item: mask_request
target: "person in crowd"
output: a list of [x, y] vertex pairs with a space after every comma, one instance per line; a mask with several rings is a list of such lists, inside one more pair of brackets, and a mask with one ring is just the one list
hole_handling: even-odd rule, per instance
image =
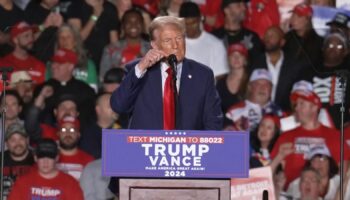
[[[222, 112], [220, 106], [220, 99], [215, 88], [213, 72], [209, 67], [189, 59], [185, 58], [185, 26], [183, 20], [175, 17], [167, 16], [162, 16], [153, 20], [150, 26], [151, 43], [152, 49], [149, 50], [144, 57], [127, 65], [128, 73], [118, 89], [114, 91], [110, 100], [112, 109], [117, 113], [121, 114], [125, 113], [132, 114], [132, 119], [129, 123], [129, 128], [134, 129], [166, 129], [170, 130], [174, 129], [193, 130], [220, 130], [222, 127]], [[178, 101], [178, 117], [177, 124], [175, 124], [175, 111], [174, 94], [175, 90], [171, 83], [173, 74], [172, 69], [165, 60], [170, 54], [174, 54], [178, 62], [176, 66], [178, 72], [175, 76], [177, 80]]]
[[319, 187], [320, 187], [321, 178], [320, 175], [317, 170], [314, 169], [310, 167], [306, 167], [308, 168], [303, 169], [301, 173], [300, 180], [299, 188], [300, 194], [300, 200], [319, 200], [320, 198], [320, 194], [319, 196], [320, 191]]
[[94, 159], [92, 156], [81, 150], [78, 146], [81, 137], [80, 130], [80, 123], [78, 119], [70, 116], [66, 116], [61, 119], [58, 124], [58, 128], [57, 133], [59, 140], [59, 148], [60, 146], [59, 155], [59, 159], [57, 164], [57, 168], [79, 180], [82, 172], [85, 166]]
[[3, 192], [4, 190], [3, 197], [5, 200], [12, 188], [14, 182], [16, 181], [17, 177], [21, 176], [29, 172], [34, 164], [34, 158], [32, 152], [29, 148], [29, 137], [24, 128], [23, 124], [19, 123], [12, 123], [7, 129], [5, 133], [5, 143], [8, 149], [4, 153], [3, 183], [4, 185]]
[[144, 24], [142, 15], [140, 11], [136, 9], [133, 9], [126, 11], [122, 19], [121, 24], [122, 31], [121, 32], [121, 37], [122, 39], [107, 46], [104, 49], [100, 66], [100, 79], [101, 81], [107, 70], [111, 68], [124, 68], [125, 64], [136, 58], [144, 56], [150, 48], [149, 44], [142, 36], [144, 29]]
[[[339, 111], [343, 102], [346, 111], [350, 108], [350, 85], [346, 83], [346, 87], [344, 86], [343, 81], [342, 76], [349, 76], [345, 73], [349, 68], [349, 60], [347, 55], [349, 50], [349, 44], [344, 34], [337, 32], [335, 33], [331, 33], [325, 37], [324, 44], [322, 49], [323, 55], [322, 63], [315, 69], [310, 77], [306, 79], [312, 83], [314, 92], [318, 95], [321, 100], [322, 105], [329, 113], [334, 124], [337, 129], [340, 129], [341, 121], [341, 117]], [[347, 121], [349, 120], [349, 113], [345, 112], [344, 120]], [[345, 93], [341, 94], [344, 87]]]
[[349, 41], [350, 37], [350, 16], [345, 13], [341, 12], [338, 12], [331, 21], [330, 21], [326, 23], [330, 28], [330, 32], [339, 32], [345, 35], [348, 41]]
[[[291, 102], [292, 112], [287, 114], [290, 114], [280, 119], [281, 127], [281, 131], [285, 132], [293, 129], [301, 125], [297, 117], [297, 115], [295, 115], [295, 102]], [[313, 86], [311, 82], [303, 80], [293, 83], [293, 87], [291, 92], [290, 95], [294, 95], [300, 92], [312, 92], [313, 90]], [[333, 121], [329, 113], [325, 108], [321, 108], [318, 115], [318, 119], [323, 125], [331, 128], [335, 128]]]
[[[196, 3], [190, 2], [184, 2], [180, 8], [179, 16], [184, 18], [186, 27], [186, 57], [197, 61], [201, 63], [206, 65], [212, 69], [215, 77], [222, 75], [228, 72], [228, 68], [227, 57], [226, 49], [222, 41], [218, 39], [214, 36], [206, 31], [202, 30], [201, 26], [203, 26], [201, 20], [202, 16], [199, 7]], [[207, 51], [203, 51], [204, 48]]]
[[254, 58], [259, 55], [263, 52], [263, 46], [261, 41], [256, 33], [245, 28], [242, 24], [246, 17], [246, 0], [222, 0], [222, 9], [225, 15], [223, 27], [217, 29], [212, 32], [215, 36], [223, 40], [226, 47], [234, 43], [240, 43], [244, 44], [249, 51], [250, 58]]
[[87, 126], [82, 128], [82, 136], [80, 142], [80, 148], [91, 155], [95, 157], [96, 159], [101, 158], [102, 148], [102, 129], [117, 129], [121, 127], [117, 122], [119, 116], [111, 109], [109, 101], [111, 96], [108, 92], [100, 95], [97, 99], [95, 108], [97, 116], [97, 121], [87, 124]]
[[125, 75], [125, 71], [123, 69], [119, 68], [112, 68], [107, 71], [106, 72], [103, 78], [102, 86], [100, 89], [100, 93], [111, 93], [117, 89], [120, 85]]
[[35, 159], [37, 167], [29, 173], [18, 178], [14, 185], [9, 195], [8, 200], [29, 199], [67, 199], [82, 200], [84, 199], [83, 194], [78, 182], [72, 177], [60, 171], [56, 168], [56, 164], [59, 157], [58, 153], [59, 151], [56, 142], [50, 139], [42, 139], [37, 145], [35, 153]]
[[4, 99], [4, 93], [0, 96], [1, 100], [1, 105], [3, 105], [6, 107], [5, 120], [5, 129], [10, 125], [14, 123], [18, 123], [22, 124], [24, 123], [23, 121], [19, 116], [22, 110], [22, 100], [17, 91], [13, 90], [6, 90], [6, 95]]
[[[226, 113], [231, 106], [243, 100], [245, 95], [249, 76], [248, 67], [248, 50], [242, 43], [231, 44], [227, 51], [228, 57], [229, 68], [229, 72], [221, 77], [217, 80], [216, 87], [221, 98], [221, 104], [223, 113]], [[232, 123], [229, 119], [225, 117], [224, 125], [228, 125]]]
[[290, 23], [291, 29], [286, 35], [286, 42], [284, 46], [286, 53], [290, 53], [291, 55], [295, 55], [293, 58], [301, 63], [306, 68], [317, 66], [322, 55], [321, 50], [323, 45], [323, 41], [322, 37], [317, 34], [313, 28], [311, 18], [312, 20], [313, 11], [311, 6], [304, 3], [295, 6], [292, 11], [292, 15], [290, 19]]
[[[78, 61], [78, 57], [76, 53], [70, 50], [66, 49], [58, 49], [55, 54], [52, 58], [52, 78], [48, 80], [42, 84], [36, 87], [34, 93], [34, 98], [36, 98], [43, 92], [45, 97], [45, 106], [41, 112], [43, 122], [54, 124], [55, 120], [52, 112], [54, 108], [56, 101], [60, 96], [65, 94], [69, 94], [75, 97], [77, 102], [78, 108], [80, 112], [80, 119], [84, 123], [95, 117], [94, 107], [95, 97], [95, 93], [93, 89], [87, 84], [82, 81], [75, 79], [73, 75], [73, 72]], [[50, 88], [48, 94], [50, 95], [45, 95], [47, 91], [42, 91], [44, 87], [45, 88]]]
[[[332, 157], [338, 164], [340, 161], [340, 139], [339, 132], [335, 129], [329, 128], [321, 124], [318, 119], [318, 115], [321, 107], [322, 107], [320, 98], [313, 91], [301, 91], [296, 92], [291, 95], [291, 100], [295, 106], [295, 113], [296, 117], [300, 123], [300, 126], [284, 133], [280, 135], [271, 153], [272, 160], [273, 158], [276, 163], [284, 162], [284, 170], [286, 174], [287, 181], [286, 186], [288, 186], [290, 182], [299, 176], [306, 161], [306, 157], [309, 153], [312, 145], [325, 145], [330, 151]], [[278, 155], [284, 145], [288, 145], [286, 149], [287, 155], [281, 156]], [[346, 149], [344, 159], [349, 161], [348, 151]]]
[[99, 200], [97, 199], [106, 200], [106, 199], [110, 200], [114, 199], [115, 195], [108, 189], [108, 185], [110, 181], [110, 177], [103, 176], [101, 175], [102, 167], [102, 161], [103, 160], [99, 159], [89, 163], [84, 169], [80, 179], [80, 185], [83, 191], [85, 200]]
[[226, 117], [231, 120], [231, 126], [226, 127], [226, 129], [247, 130], [252, 130], [257, 127], [258, 124], [262, 118], [263, 115], [268, 114], [273, 114], [279, 117], [282, 117], [284, 113], [282, 111], [279, 106], [274, 103], [271, 99], [272, 83], [272, 77], [270, 72], [265, 69], [255, 69], [250, 77], [247, 89], [246, 99], [239, 102], [231, 106], [226, 113]]
[[45, 86], [42, 90], [38, 97], [34, 101], [34, 102], [30, 107], [26, 115], [25, 121], [25, 125], [26, 129], [30, 136], [32, 142], [34, 143], [43, 138], [49, 138], [58, 141], [58, 137], [56, 133], [57, 131], [57, 123], [63, 119], [64, 117], [69, 116], [77, 118], [79, 115], [78, 106], [78, 102], [74, 96], [67, 94], [62, 95], [58, 97], [55, 107], [53, 110], [54, 117], [55, 119], [55, 123], [43, 122], [40, 121], [40, 115], [45, 106], [45, 101], [48, 97], [52, 96], [53, 90], [51, 86]]
[[292, 55], [283, 51], [283, 47], [285, 43], [284, 34], [283, 30], [278, 26], [270, 26], [264, 34], [263, 41], [265, 48], [265, 52], [256, 58], [252, 61], [252, 67], [265, 68], [271, 73], [273, 86], [272, 92], [271, 99], [285, 111], [289, 111], [291, 110], [289, 98], [289, 95], [293, 85], [296, 82], [300, 79], [300, 74], [302, 74], [304, 70], [301, 65], [296, 62]]
[[[2, 57], [10, 53], [13, 49], [11, 43], [11, 38], [10, 33], [11, 27], [15, 25], [17, 23], [24, 20], [24, 13], [17, 5], [13, 3], [13, 0], [1, 0], [0, 3], [0, 20], [1, 18], [0, 22], [0, 57]], [[7, 20], [2, 20], [5, 19]]]
[[[98, 81], [96, 67], [94, 63], [88, 56], [86, 51], [83, 46], [83, 43], [81, 39], [80, 35], [72, 26], [67, 24], [62, 24], [57, 31], [56, 49], [67, 49], [72, 51], [77, 54], [78, 60], [73, 71], [73, 76], [78, 80], [80, 80], [91, 86], [96, 92], [97, 88]], [[51, 78], [51, 72], [52, 70], [50, 65], [48, 65], [47, 68], [46, 78], [49, 79]]]
[[[100, 63], [103, 50], [105, 46], [118, 40], [118, 35], [119, 23], [117, 10], [113, 4], [106, 0], [78, 0], [80, 1], [75, 1], [69, 6], [67, 14], [68, 22], [70, 24], [77, 30], [79, 31], [82, 39], [92, 59], [96, 64]], [[99, 68], [96, 70], [99, 71]]]
[[33, 98], [34, 85], [31, 77], [28, 73], [27, 71], [16, 71], [11, 74], [10, 82], [9, 87], [10, 90], [16, 90], [19, 95], [23, 103], [22, 111], [20, 114], [20, 118], [24, 119], [24, 116]]
[[35, 57], [43, 61], [43, 62], [47, 62], [52, 56], [54, 52], [54, 42], [53, 38], [54, 38], [57, 32], [58, 27], [62, 25], [64, 19], [60, 12], [59, 5], [59, 0], [39, 0], [37, 1], [31, 1], [25, 9], [25, 13], [26, 21], [31, 24], [38, 26], [39, 30], [38, 34], [36, 34], [36, 40], [33, 46], [33, 52]]
[[252, 131], [250, 135], [251, 141], [250, 143], [253, 150], [252, 156], [258, 159], [263, 166], [269, 165], [271, 162], [270, 151], [271, 153], [272, 149], [280, 134], [279, 126], [280, 128], [280, 126], [278, 117], [273, 115], [264, 115], [262, 119], [256, 129]]
[[290, 200], [292, 197], [287, 194], [284, 190], [284, 186], [286, 181], [285, 174], [284, 172], [281, 164], [279, 164], [276, 169], [273, 175], [273, 179], [275, 192], [275, 197], [280, 200]]
[[[318, 172], [320, 176], [319, 191], [319, 196], [326, 200], [334, 200], [337, 191], [339, 186], [340, 178], [338, 174], [338, 168], [337, 164], [330, 154], [329, 150], [326, 146], [320, 145], [322, 146], [315, 146], [311, 147], [310, 151], [308, 157], [307, 155], [308, 160], [305, 165], [305, 168], [310, 167], [314, 169]], [[291, 182], [288, 188], [287, 193], [291, 195], [296, 199], [300, 198], [300, 189], [299, 191], [300, 183], [300, 177]]]
[[14, 68], [14, 71], [27, 71], [31, 76], [34, 83], [37, 84], [43, 83], [45, 80], [45, 70], [46, 72], [45, 64], [40, 61], [30, 54], [29, 52], [33, 46], [34, 40], [34, 27], [30, 25], [24, 21], [21, 21], [12, 26], [11, 31], [11, 39], [14, 45], [14, 50], [9, 54], [2, 58], [2, 62], [6, 63]]

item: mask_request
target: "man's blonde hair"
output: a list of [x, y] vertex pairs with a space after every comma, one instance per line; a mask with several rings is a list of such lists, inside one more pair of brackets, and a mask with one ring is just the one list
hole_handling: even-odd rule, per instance
[[161, 16], [156, 18], [150, 23], [149, 29], [150, 39], [152, 40], [156, 39], [154, 37], [154, 31], [160, 29], [161, 29], [165, 26], [173, 26], [177, 28], [185, 35], [185, 25], [184, 20], [185, 19], [176, 17], [170, 16]]

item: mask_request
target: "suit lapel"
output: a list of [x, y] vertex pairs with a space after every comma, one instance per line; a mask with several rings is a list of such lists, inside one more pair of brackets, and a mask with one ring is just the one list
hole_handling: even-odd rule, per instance
[[155, 116], [149, 116], [155, 118], [155, 120], [160, 128], [161, 130], [163, 127], [163, 106], [162, 87], [162, 80], [161, 69], [160, 64], [157, 64], [157, 65], [151, 68], [150, 69], [148, 73], [148, 77], [150, 85], [148, 86], [152, 87], [150, 91], [150, 99], [155, 100], [149, 105], [152, 105], [153, 109], [151, 109], [155, 111]]

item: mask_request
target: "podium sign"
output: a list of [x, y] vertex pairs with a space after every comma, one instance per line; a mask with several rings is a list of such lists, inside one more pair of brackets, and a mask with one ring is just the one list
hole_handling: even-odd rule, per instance
[[131, 177], [147, 177], [170, 178], [244, 178], [249, 176], [249, 134], [245, 132], [219, 131], [175, 131], [153, 130], [131, 130], [103, 129], [102, 169], [103, 176]]

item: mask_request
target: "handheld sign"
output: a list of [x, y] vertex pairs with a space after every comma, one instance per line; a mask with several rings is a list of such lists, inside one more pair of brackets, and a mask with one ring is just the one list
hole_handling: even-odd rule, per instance
[[175, 131], [153, 130], [117, 130], [103, 129], [102, 167], [103, 176], [132, 177], [152, 177], [175, 178], [241, 178], [248, 177], [249, 173], [249, 134], [245, 132], [219, 131]]

